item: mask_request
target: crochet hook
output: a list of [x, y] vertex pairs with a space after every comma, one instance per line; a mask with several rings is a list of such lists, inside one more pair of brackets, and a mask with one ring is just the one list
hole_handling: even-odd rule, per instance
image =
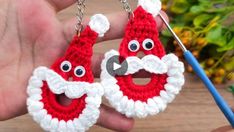
[[212, 82], [210, 80], [207, 76], [197, 60], [190, 51], [186, 49], [186, 48], [182, 42], [172, 29], [164, 17], [159, 13], [159, 15], [162, 20], [165, 24], [170, 32], [174, 37], [183, 51], [184, 58], [185, 58], [187, 62], [191, 65], [194, 71], [197, 75], [202, 81], [205, 85], [213, 97], [213, 98], [218, 106], [225, 116], [233, 128], [234, 128], [234, 114], [230, 107], [229, 107], [227, 103], [224, 99], [219, 93]]

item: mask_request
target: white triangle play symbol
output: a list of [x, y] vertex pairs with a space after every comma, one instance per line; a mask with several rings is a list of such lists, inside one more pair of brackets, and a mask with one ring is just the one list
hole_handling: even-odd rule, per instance
[[114, 62], [113, 65], [113, 70], [116, 70], [121, 68], [121, 65]]

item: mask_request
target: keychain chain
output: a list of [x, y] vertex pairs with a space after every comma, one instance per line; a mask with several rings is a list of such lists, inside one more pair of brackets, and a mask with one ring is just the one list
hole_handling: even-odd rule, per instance
[[83, 20], [84, 12], [86, 5], [85, 4], [85, 0], [77, 0], [77, 6], [78, 12], [76, 14], [77, 19], [77, 23], [75, 27], [76, 29], [77, 34], [79, 37], [81, 30], [82, 32], [83, 27], [82, 20]]
[[134, 15], [130, 6], [130, 5], [127, 0], [120, 0], [120, 1], [123, 5], [124, 10], [129, 13], [128, 14], [129, 19], [132, 17], [134, 17]]

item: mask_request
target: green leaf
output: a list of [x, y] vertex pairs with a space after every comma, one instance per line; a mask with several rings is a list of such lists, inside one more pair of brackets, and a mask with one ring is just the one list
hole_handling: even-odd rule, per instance
[[186, 1], [188, 0], [176, 0], [178, 1], [173, 1], [171, 8], [170, 7], [171, 12], [175, 13], [176, 14], [180, 14], [184, 13], [188, 10], [190, 6], [188, 2]]
[[206, 25], [208, 21], [209, 20], [214, 17], [212, 16], [214, 15], [206, 14], [202, 14], [198, 16], [194, 19], [193, 23], [195, 27], [199, 27], [203, 25]]
[[232, 4], [233, 6], [234, 2], [233, 0], [232, 0], [228, 0], [225, 2]]
[[219, 25], [209, 31], [206, 36], [206, 40], [210, 43], [221, 47], [222, 45], [223, 47], [226, 43], [226, 36], [223, 36], [222, 33], [222, 27], [223, 26]]
[[200, 5], [209, 5], [215, 0], [211, 1], [201, 0], [198, 0]]
[[186, 21], [184, 21], [184, 16], [182, 15], [177, 15], [177, 17], [173, 19], [173, 23], [169, 24], [172, 26], [174, 25], [179, 26], [181, 27], [186, 25]]
[[194, 14], [190, 12], [183, 14], [182, 20], [180, 18], [180, 21], [184, 21], [187, 23], [193, 22], [194, 19], [197, 15], [198, 14]]
[[233, 21], [234, 17], [234, 11], [233, 11], [228, 14], [229, 15], [224, 16], [223, 23], [222, 21], [223, 26], [229, 30], [230, 31], [234, 32], [234, 19]]
[[228, 87], [228, 91], [233, 93], [234, 95], [234, 84]]
[[220, 13], [218, 14], [222, 13], [225, 13], [226, 14], [234, 10], [234, 7], [232, 6], [227, 6], [226, 4], [222, 5], [223, 4], [217, 5], [219, 4], [214, 4], [212, 7], [208, 8], [207, 8], [206, 12], [209, 13]]
[[229, 30], [233, 32], [234, 32], [234, 23], [230, 26]]
[[172, 37], [172, 34], [168, 31], [170, 30], [164, 30], [161, 32], [163, 36], [168, 37]]
[[218, 48], [217, 51], [220, 52], [226, 51], [234, 49], [234, 38], [232, 38], [232, 40], [227, 44], [222, 47]]
[[194, 7], [193, 5], [190, 9], [190, 12], [194, 14], [198, 14], [206, 10], [205, 9], [203, 6], [196, 5]]
[[163, 36], [161, 36], [160, 39], [163, 45], [166, 46], [167, 46], [168, 43], [170, 38]]

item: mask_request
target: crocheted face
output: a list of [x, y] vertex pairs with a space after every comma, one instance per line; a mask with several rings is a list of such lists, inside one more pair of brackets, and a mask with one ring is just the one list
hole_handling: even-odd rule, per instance
[[[85, 131], [94, 124], [95, 124], [99, 116], [99, 109], [101, 102], [101, 98], [104, 93], [102, 86], [98, 83], [93, 83], [94, 78], [92, 73], [91, 66], [92, 48], [98, 36], [102, 33], [106, 32], [109, 28], [109, 23], [106, 17], [99, 14], [92, 17], [89, 24], [81, 34], [79, 37], [75, 36], [64, 56], [57, 60], [51, 67], [51, 69], [44, 67], [40, 67], [35, 69], [34, 73], [29, 82], [28, 89], [29, 98], [27, 99], [28, 111], [32, 115], [34, 120], [39, 123], [44, 130], [49, 131], [67, 131], [71, 132], [80, 131]], [[61, 95], [66, 97], [71, 100], [70, 104], [63, 105], [58, 99]], [[107, 26], [101, 27], [101, 32], [97, 26], [99, 26], [103, 24]]]
[[[171, 102], [174, 98], [176, 94], [178, 94], [181, 88], [184, 83], [184, 75], [183, 77], [184, 68], [183, 63], [179, 61], [177, 57], [172, 54], [166, 55], [163, 47], [159, 39], [159, 34], [156, 28], [157, 27], [156, 22], [152, 14], [146, 11], [152, 4], [155, 8], [150, 8], [151, 9], [157, 9], [158, 0], [139, 0], [140, 6], [135, 10], [134, 14], [134, 18], [130, 19], [128, 23], [125, 31], [125, 35], [122, 41], [118, 52], [113, 50], [107, 53], [103, 62], [102, 69], [102, 83], [105, 89], [105, 96], [109, 101], [112, 106], [116, 108], [116, 110], [130, 117], [138, 117], [142, 118], [148, 115], [154, 115], [165, 109], [167, 104]], [[106, 70], [104, 66], [109, 58], [115, 55], [119, 55], [125, 58], [128, 64], [128, 69], [125, 75], [112, 77], [108, 75]], [[151, 74], [150, 81], [147, 85], [138, 85], [133, 82], [133, 77], [139, 70], [143, 70]], [[143, 58], [138, 58], [137, 54], [142, 51], [145, 55]], [[155, 1], [156, 2], [156, 8], [155, 5]], [[151, 2], [153, 3], [146, 3]], [[146, 5], [143, 4], [150, 4]]]
[[[167, 82], [166, 65], [160, 60], [165, 54], [164, 48], [159, 40], [158, 32], [155, 30], [156, 24], [151, 14], [147, 14], [140, 6], [135, 12], [135, 19], [132, 19], [127, 26], [131, 27], [128, 28], [119, 49], [119, 54], [124, 57], [125, 57], [129, 65], [129, 69], [134, 68], [133, 65], [139, 64], [139, 69], [135, 67], [135, 71], [128, 71], [127, 75], [123, 76], [115, 77], [118, 81], [118, 85], [120, 86], [120, 90], [130, 99], [136, 101], [147, 102], [148, 99], [160, 95], [160, 90], [164, 90], [164, 86]], [[138, 85], [133, 82], [133, 75], [139, 70], [150, 72], [151, 76], [150, 79], [151, 79], [149, 83], [145, 85]], [[142, 59], [137, 57], [138, 52], [143, 52], [145, 56]], [[140, 67], [141, 63], [135, 63], [144, 59], [144, 67]], [[145, 28], [144, 23], [144, 19], [148, 20], [146, 22], [151, 22]], [[130, 93], [129, 89], [133, 89]], [[129, 63], [133, 61], [134, 64]], [[129, 57], [133, 57], [130, 60]]]
[[[46, 112], [53, 117], [55, 117], [59, 120], [63, 120], [66, 122], [70, 120], [75, 120], [73, 119], [78, 118], [86, 106], [85, 98], [87, 98], [87, 94], [85, 90], [91, 87], [94, 78], [91, 69], [91, 55], [86, 56], [82, 55], [81, 50], [74, 49], [78, 47], [82, 50], [79, 38], [75, 37], [65, 56], [55, 62], [51, 68], [55, 71], [47, 70], [47, 78], [44, 82], [42, 89], [42, 98], [41, 102], [44, 103], [44, 109], [48, 111]], [[62, 95], [71, 100], [70, 104], [64, 107], [58, 99]], [[87, 48], [90, 53], [91, 51], [92, 44], [86, 44]], [[87, 84], [91, 82], [91, 85]], [[92, 32], [91, 30], [88, 32]], [[93, 34], [96, 36], [98, 35]], [[83, 38], [83, 36], [80, 37]]]

